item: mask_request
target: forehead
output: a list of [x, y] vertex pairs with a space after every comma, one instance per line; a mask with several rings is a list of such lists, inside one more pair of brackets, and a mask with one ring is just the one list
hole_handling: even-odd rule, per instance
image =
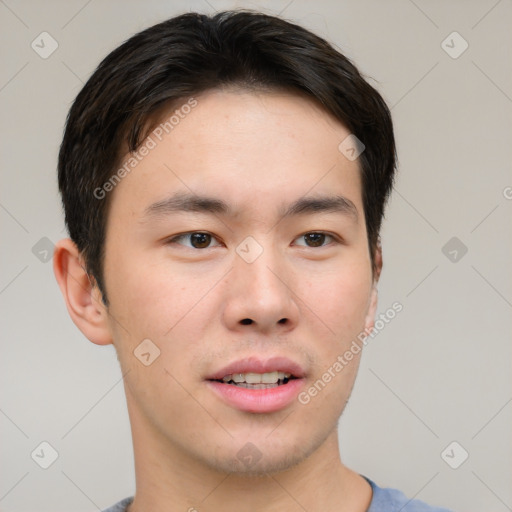
[[285, 92], [251, 92], [240, 90], [212, 90], [198, 96], [192, 102], [187, 98], [160, 117], [159, 121], [135, 155], [126, 155], [123, 163], [130, 162], [135, 164], [115, 188], [112, 208], [128, 207], [133, 214], [142, 214], [148, 205], [177, 191], [219, 197], [226, 202], [260, 209], [274, 201], [282, 205], [310, 192], [321, 194], [329, 192], [347, 196], [359, 207], [361, 193], [358, 161], [350, 161], [339, 151], [338, 146], [350, 133], [348, 129], [314, 102], [302, 95]]

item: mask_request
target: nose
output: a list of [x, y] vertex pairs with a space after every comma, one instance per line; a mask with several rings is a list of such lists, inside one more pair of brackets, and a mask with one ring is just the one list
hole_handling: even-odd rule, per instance
[[266, 334], [283, 334], [295, 328], [298, 323], [299, 315], [298, 299], [290, 271], [286, 269], [286, 265], [272, 250], [266, 250], [255, 260], [250, 264], [236, 254], [233, 270], [229, 274], [223, 313], [223, 321], [228, 329], [243, 332], [250, 330]]

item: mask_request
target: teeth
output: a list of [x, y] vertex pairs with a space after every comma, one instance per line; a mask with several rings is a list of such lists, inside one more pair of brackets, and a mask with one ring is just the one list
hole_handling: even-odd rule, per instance
[[268, 389], [278, 387], [278, 384], [262, 384], [264, 383], [257, 384], [253, 384], [241, 383], [237, 386], [241, 387], [253, 389]]
[[274, 384], [278, 382], [278, 372], [276, 371], [274, 372], [264, 373], [261, 377], [261, 382], [267, 384]]
[[260, 384], [262, 381], [262, 374], [252, 373], [246, 373], [245, 376], [245, 382], [249, 384]]
[[291, 374], [277, 371], [260, 374], [258, 373], [248, 373], [242, 374], [240, 373], [227, 375], [222, 378], [222, 381], [226, 383], [232, 381], [238, 384], [242, 383], [253, 384], [277, 384], [279, 380], [289, 379], [291, 376]]

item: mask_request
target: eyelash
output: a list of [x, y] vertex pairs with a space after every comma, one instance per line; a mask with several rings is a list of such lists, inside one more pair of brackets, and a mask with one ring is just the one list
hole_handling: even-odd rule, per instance
[[[316, 246], [300, 245], [300, 247], [313, 248], [319, 248], [326, 247], [334, 243], [340, 244], [341, 242], [339, 237], [331, 233], [323, 231], [308, 231], [298, 236], [295, 240], [303, 238], [307, 235], [316, 234], [325, 235], [326, 237], [331, 239], [331, 242], [315, 247]], [[218, 241], [216, 237], [210, 233], [201, 231], [193, 231], [180, 234], [171, 238], [166, 241], [167, 244], [171, 244], [175, 243], [180, 245], [184, 245], [178, 243], [185, 238], [189, 237], [194, 234], [202, 234], [211, 236], [213, 241], [213, 239]], [[213, 248], [209, 246], [204, 248], [198, 248], [191, 246], [184, 246], [188, 248], [199, 250], [203, 250]]]

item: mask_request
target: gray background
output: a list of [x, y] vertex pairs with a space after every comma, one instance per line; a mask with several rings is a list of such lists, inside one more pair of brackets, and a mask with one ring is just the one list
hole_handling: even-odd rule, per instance
[[[91, 511], [101, 509], [134, 492], [134, 476], [130, 432], [119, 367], [112, 347], [99, 347], [87, 341], [69, 319], [44, 250], [65, 235], [55, 176], [57, 152], [68, 107], [94, 68], [109, 51], [137, 31], [188, 9], [208, 13], [234, 7], [259, 8], [302, 24], [330, 40], [355, 61], [392, 107], [398, 143], [400, 171], [383, 231], [385, 265], [380, 286], [380, 313], [399, 300], [405, 309], [368, 344], [351, 401], [341, 421], [341, 445], [344, 462], [384, 486], [400, 487], [406, 494], [461, 511], [512, 510], [511, 428], [512, 424], [511, 349], [511, 197], [512, 75], [510, 69], [512, 1], [306, 1], [242, 2], [210, 0], [184, 2], [144, 1], [26, 1], [0, 0], [2, 65], [0, 83], [2, 177], [0, 198], [1, 246], [0, 305], [3, 314], [0, 411], [1, 456], [0, 511]], [[47, 470], [41, 468], [30, 456], [43, 440], [51, 444], [60, 456]], [[45, 30], [59, 43], [56, 51], [44, 60], [30, 45]], [[465, 43], [456, 35], [444, 40], [455, 30], [469, 44], [466, 51], [454, 59]], [[459, 444], [443, 458], [441, 454], [453, 440]], [[470, 457], [455, 470], [448, 466], [461, 463], [464, 449]], [[453, 236], [455, 245], [442, 249]]]

